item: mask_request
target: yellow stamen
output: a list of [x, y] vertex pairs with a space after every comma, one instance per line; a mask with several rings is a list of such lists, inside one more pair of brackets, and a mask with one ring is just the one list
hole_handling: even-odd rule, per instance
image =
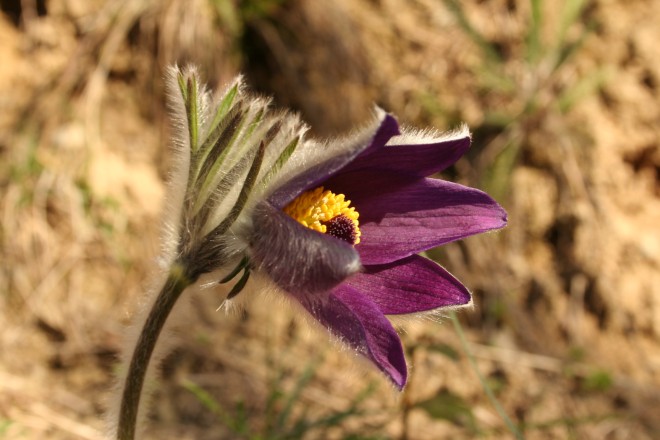
[[353, 223], [355, 230], [355, 240], [352, 244], [357, 245], [360, 241], [360, 233], [358, 220], [359, 214], [354, 207], [350, 207], [350, 200], [345, 200], [344, 194], [336, 194], [322, 187], [318, 187], [312, 190], [304, 192], [286, 206], [283, 210], [287, 214], [303, 225], [307, 227], [322, 233], [328, 232], [326, 223], [335, 218], [342, 215], [349, 219]]

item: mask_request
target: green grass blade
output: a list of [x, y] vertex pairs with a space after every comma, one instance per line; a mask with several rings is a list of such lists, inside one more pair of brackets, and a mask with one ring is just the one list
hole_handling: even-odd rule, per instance
[[491, 62], [495, 62], [499, 64], [502, 62], [502, 58], [493, 45], [480, 33], [477, 30], [469, 21], [462, 8], [460, 1], [454, 0], [444, 0], [444, 3], [457, 19], [459, 24], [476, 45], [481, 49], [484, 54]]
[[[323, 417], [313, 421], [307, 421], [303, 424], [298, 423], [296, 426], [296, 430], [288, 433], [289, 438], [303, 437], [304, 433], [316, 428], [331, 428], [337, 426], [346, 419], [350, 417], [363, 415], [364, 411], [360, 410], [360, 405], [374, 392], [375, 388], [371, 382], [358, 394], [351, 404], [350, 407], [343, 411]], [[320, 435], [317, 438], [325, 438], [328, 436]]]
[[488, 190], [489, 194], [497, 200], [503, 200], [508, 197], [512, 173], [515, 166], [517, 164], [521, 146], [517, 139], [510, 138], [486, 171], [484, 179], [484, 187]]
[[566, 0], [562, 9], [557, 43], [560, 47], [564, 44], [568, 30], [572, 25], [576, 23], [587, 3], [587, 0]]
[[279, 430], [283, 430], [290, 416], [295, 404], [300, 396], [303, 390], [310, 382], [314, 376], [316, 371], [316, 361], [307, 366], [296, 383], [294, 388], [290, 394], [287, 397], [284, 408], [279, 415], [276, 425]]
[[576, 43], [567, 44], [567, 34], [569, 29], [577, 22], [586, 6], [588, 0], [566, 0], [562, 9], [557, 37], [555, 44], [554, 51], [556, 58], [554, 69], [560, 66], [581, 46], [582, 42], [590, 30], [585, 30]]
[[455, 312], [453, 311], [449, 311], [452, 322], [460, 341], [466, 355], [474, 372], [477, 375], [483, 389], [491, 403], [495, 408], [509, 430], [517, 440], [524, 440], [522, 433], [509, 417], [490, 387], [481, 373], [471, 352], [466, 338], [461, 325]]
[[189, 380], [185, 380], [182, 385], [187, 390], [192, 393], [199, 402], [208, 410], [216, 414], [220, 415], [224, 414], [222, 407], [212, 395], [195, 383]]
[[528, 62], [535, 65], [543, 56], [540, 38], [542, 22], [541, 0], [530, 0], [531, 12], [531, 21], [526, 39], [526, 55]]
[[592, 32], [594, 28], [594, 25], [589, 25], [581, 34], [579, 38], [575, 41], [568, 44], [565, 44], [558, 50], [555, 62], [553, 67], [553, 71], [558, 69], [562, 65], [564, 64], [583, 46], [586, 39]]
[[576, 103], [590, 95], [602, 87], [607, 81], [609, 75], [605, 69], [598, 69], [580, 80], [569, 88], [563, 91], [557, 100], [557, 104], [561, 112], [564, 113], [568, 112]]
[[12, 425], [14, 424], [14, 421], [7, 419], [4, 419], [0, 420], [0, 436], [4, 436]]
[[194, 395], [197, 400], [208, 410], [218, 417], [221, 423], [234, 433], [245, 438], [252, 438], [248, 425], [246, 416], [244, 411], [241, 411], [241, 404], [237, 405], [237, 414], [233, 416], [227, 413], [217, 400], [209, 393], [197, 384], [187, 379], [183, 381], [182, 386]]

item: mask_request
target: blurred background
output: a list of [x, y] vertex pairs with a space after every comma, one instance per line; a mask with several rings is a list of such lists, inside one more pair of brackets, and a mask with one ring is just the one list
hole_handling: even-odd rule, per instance
[[276, 105], [295, 109], [312, 125], [314, 136], [329, 137], [367, 121], [374, 102], [396, 115], [403, 124], [447, 130], [467, 121], [474, 134], [472, 150], [442, 177], [486, 190], [509, 210], [509, 228], [428, 252], [473, 290], [475, 308], [458, 313], [469, 343], [462, 344], [451, 319], [411, 319], [400, 323], [412, 379], [401, 396], [384, 379], [294, 315], [283, 302], [257, 295], [243, 313], [215, 312], [224, 297], [210, 289], [194, 297], [192, 313], [173, 353], [166, 358], [149, 417], [147, 439], [496, 439], [513, 437], [489, 400], [476, 371], [527, 439], [660, 439], [660, 48], [660, 3], [656, 0], [335, 0], [1, 0], [0, 21], [0, 439], [101, 439], [102, 417], [124, 329], [147, 287], [158, 249], [159, 221], [168, 167], [168, 123], [162, 77], [168, 63], [196, 63], [211, 86], [221, 86], [241, 71], [255, 90], [274, 96]]

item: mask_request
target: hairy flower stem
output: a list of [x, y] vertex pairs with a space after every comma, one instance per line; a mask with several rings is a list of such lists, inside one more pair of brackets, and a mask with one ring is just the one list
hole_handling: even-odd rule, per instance
[[140, 401], [147, 371], [152, 355], [160, 334], [169, 315], [183, 291], [195, 281], [188, 276], [182, 263], [175, 262], [171, 267], [168, 277], [153, 306], [148, 315], [133, 351], [131, 360], [128, 369], [122, 394], [118, 420], [117, 435], [117, 440], [131, 440], [135, 438], [137, 419]]

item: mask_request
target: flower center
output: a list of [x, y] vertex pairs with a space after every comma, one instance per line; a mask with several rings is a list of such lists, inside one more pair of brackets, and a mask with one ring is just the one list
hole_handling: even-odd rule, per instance
[[358, 220], [359, 214], [354, 207], [350, 207], [350, 201], [345, 199], [344, 194], [335, 194], [321, 186], [301, 194], [284, 208], [283, 211], [304, 226], [322, 233], [328, 234], [354, 245], [359, 244], [361, 234]]

